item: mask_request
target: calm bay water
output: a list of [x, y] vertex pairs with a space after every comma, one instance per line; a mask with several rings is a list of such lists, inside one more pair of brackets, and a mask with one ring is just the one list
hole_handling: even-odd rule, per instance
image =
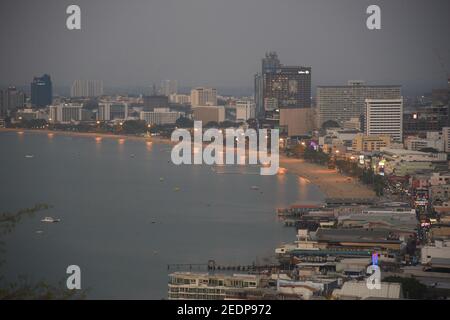
[[[33, 133], [0, 132], [0, 212], [30, 207], [37, 203], [50, 203], [54, 208], [23, 220], [12, 233], [6, 237], [6, 265], [0, 270], [10, 281], [18, 275], [25, 275], [32, 280], [46, 280], [53, 283], [66, 279], [66, 266], [73, 264], [79, 265], [82, 273], [82, 288], [89, 289], [88, 298], [159, 299], [167, 297], [167, 263], [206, 263], [210, 258], [221, 264], [250, 264], [254, 261], [263, 262], [265, 258], [272, 256], [276, 245], [294, 240], [294, 229], [284, 227], [276, 219], [275, 208], [299, 201], [319, 201], [324, 197], [317, 187], [294, 175], [276, 176], [260, 176], [258, 167], [236, 167], [224, 174], [218, 174], [208, 165], [176, 166], [170, 162], [170, 146], [156, 143], [149, 145], [142, 141], [104, 138], [97, 142], [94, 137], [82, 137]], [[61, 223], [45, 224], [40, 221], [45, 216], [61, 217]], [[251, 186], [258, 186], [260, 190], [252, 190]], [[33, 154], [33, 158], [24, 157]]]

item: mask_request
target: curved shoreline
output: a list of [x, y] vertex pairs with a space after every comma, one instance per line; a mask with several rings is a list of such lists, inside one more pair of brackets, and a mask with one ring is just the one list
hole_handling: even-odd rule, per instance
[[[307, 179], [309, 183], [317, 185], [326, 196], [332, 198], [375, 198], [375, 192], [367, 186], [362, 184], [354, 178], [348, 177], [338, 173], [334, 170], [315, 164], [306, 162], [302, 159], [295, 159], [280, 155], [280, 167], [286, 168], [289, 173], [297, 174], [300, 177]], [[0, 128], [0, 132], [25, 132], [47, 134], [55, 134], [71, 136], [118, 139], [136, 140], [166, 144], [176, 144], [169, 139], [158, 137], [147, 137], [119, 134], [84, 132], [74, 132], [53, 130], [39, 129]]]

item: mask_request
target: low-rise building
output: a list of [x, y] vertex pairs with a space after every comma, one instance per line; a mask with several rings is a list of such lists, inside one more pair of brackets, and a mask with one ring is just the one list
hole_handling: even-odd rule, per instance
[[356, 152], [366, 152], [379, 151], [383, 148], [389, 148], [391, 143], [391, 138], [387, 135], [380, 135], [382, 136], [374, 135], [370, 136], [362, 134], [357, 134], [352, 142], [352, 150]]
[[144, 120], [147, 124], [152, 125], [154, 125], [175, 124], [178, 119], [184, 114], [180, 112], [171, 111], [167, 108], [155, 108], [154, 111], [141, 111], [140, 114], [140, 120]]
[[267, 283], [267, 279], [263, 276], [246, 274], [235, 274], [231, 275], [202, 273], [180, 272], [176, 272], [169, 275], [168, 294], [168, 299], [173, 300], [191, 299], [198, 300], [224, 300], [229, 292], [238, 289], [256, 289], [265, 287]]
[[222, 106], [197, 106], [192, 108], [193, 112], [193, 117], [195, 121], [202, 121], [203, 125], [205, 125], [209, 123], [210, 122], [215, 122], [220, 123], [224, 121], [225, 119], [225, 108]]
[[374, 299], [402, 299], [403, 295], [401, 285], [400, 283], [394, 283], [380, 282], [381, 289], [369, 289], [367, 285], [366, 281], [348, 281], [343, 284], [342, 289], [335, 289], [332, 295], [335, 299], [346, 300]]

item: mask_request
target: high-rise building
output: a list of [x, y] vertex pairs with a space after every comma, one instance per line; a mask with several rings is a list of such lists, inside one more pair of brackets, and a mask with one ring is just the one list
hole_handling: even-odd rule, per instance
[[236, 121], [245, 121], [252, 118], [255, 118], [255, 104], [253, 101], [245, 100], [238, 100], [235, 107], [236, 111]]
[[97, 97], [103, 95], [103, 81], [99, 80], [75, 80], [72, 85], [71, 90], [71, 96], [74, 97]]
[[163, 80], [161, 84], [161, 94], [166, 96], [169, 97], [173, 94], [177, 94], [178, 90], [178, 85], [176, 80]]
[[393, 141], [402, 142], [403, 138], [403, 99], [365, 99], [366, 107], [366, 134], [370, 136], [373, 135], [389, 135]]
[[327, 121], [332, 120], [342, 124], [352, 118], [364, 117], [365, 109], [365, 99], [401, 99], [401, 86], [393, 85], [379, 86], [381, 85], [373, 86], [365, 85], [364, 81], [349, 81], [348, 85], [344, 86], [317, 86], [317, 97], [316, 101], [317, 107], [318, 126], [320, 127]]
[[55, 106], [50, 106], [49, 109], [50, 109], [49, 116], [49, 121], [55, 123], [67, 123], [81, 121], [82, 119], [82, 105], [68, 104], [62, 104]]
[[48, 106], [52, 104], [52, 82], [50, 76], [45, 74], [41, 77], [34, 77], [31, 86], [31, 102], [32, 106], [37, 107], [44, 107]]
[[140, 114], [140, 120], [144, 120], [147, 124], [152, 125], [154, 125], [175, 124], [178, 118], [179, 119], [183, 114], [184, 113], [172, 111], [171, 112], [169, 108], [155, 108], [154, 111], [149, 112], [141, 111]]
[[[262, 60], [262, 74], [260, 80], [258, 74], [255, 78], [255, 100], [260, 108], [264, 109], [264, 113], [263, 117], [270, 119], [279, 119], [279, 110], [282, 108], [307, 108], [311, 107], [311, 68], [300, 66], [285, 66], [281, 64], [276, 52], [268, 52]], [[262, 94], [259, 92], [262, 88]]]
[[21, 91], [16, 89], [16, 88], [12, 86], [8, 88], [0, 91], [0, 117], [6, 117], [10, 111], [18, 108], [22, 108], [25, 106], [26, 98], [26, 94]]
[[191, 105], [192, 107], [201, 106], [216, 106], [217, 104], [217, 90], [214, 88], [198, 87], [191, 90]]
[[365, 135], [360, 133], [355, 136], [352, 142], [352, 150], [355, 152], [365, 152], [380, 151], [381, 148], [390, 147], [391, 143], [391, 137], [388, 135]]
[[97, 120], [103, 121], [120, 120], [126, 120], [128, 116], [128, 105], [125, 103], [100, 103], [98, 109]]
[[254, 96], [256, 111], [256, 116], [259, 120], [259, 118], [264, 118], [264, 111], [263, 94], [262, 77], [260, 73], [256, 73], [254, 77]]

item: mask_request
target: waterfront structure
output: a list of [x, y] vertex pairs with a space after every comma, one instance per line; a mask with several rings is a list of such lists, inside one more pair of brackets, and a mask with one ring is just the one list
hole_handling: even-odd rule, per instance
[[352, 151], [359, 152], [366, 152], [379, 151], [383, 148], [390, 147], [391, 141], [391, 137], [388, 135], [365, 135], [360, 133], [355, 136], [352, 142]]
[[173, 300], [181, 300], [185, 299], [200, 300], [224, 300], [229, 292], [238, 289], [256, 289], [263, 286], [265, 282], [263, 277], [258, 275], [242, 274], [227, 275], [221, 274], [195, 273], [187, 272], [177, 272], [169, 274], [168, 295], [168, 299]]
[[198, 121], [202, 121], [203, 125], [205, 125], [210, 122], [214, 122], [219, 123], [225, 121], [225, 108], [222, 106], [198, 106], [192, 108], [193, 112], [193, 116], [194, 120]]
[[215, 88], [199, 87], [198, 87], [191, 90], [191, 105], [192, 107], [203, 106], [216, 106], [217, 104], [217, 91]]
[[62, 104], [55, 106], [49, 106], [49, 121], [53, 123], [68, 123], [81, 121], [82, 117], [82, 105], [68, 104]]
[[25, 107], [26, 100], [26, 96], [24, 92], [18, 90], [13, 86], [8, 87], [8, 88], [0, 90], [0, 117], [4, 117], [8, 116], [11, 111]]
[[249, 100], [237, 100], [236, 103], [235, 107], [236, 113], [236, 121], [241, 121], [243, 122], [249, 119], [255, 118], [255, 113], [256, 107], [254, 102]]
[[52, 104], [52, 82], [50, 76], [45, 74], [41, 77], [34, 77], [31, 86], [31, 103], [33, 107], [44, 107], [48, 106]]
[[148, 125], [156, 125], [175, 124], [177, 119], [178, 119], [184, 114], [180, 112], [171, 112], [170, 109], [166, 108], [155, 108], [154, 111], [149, 112], [143, 111], [140, 112], [140, 120], [144, 120]]
[[103, 95], [103, 81], [99, 80], [75, 80], [72, 85], [71, 88], [71, 97], [84, 97], [89, 98], [94, 97], [98, 97]]
[[393, 141], [401, 142], [403, 138], [403, 99], [366, 99], [365, 127], [367, 135], [389, 135]]
[[172, 95], [177, 94], [178, 90], [178, 85], [177, 80], [163, 80], [161, 83], [161, 94], [166, 96], [169, 97]]
[[318, 121], [317, 125], [321, 127], [324, 122], [331, 120], [335, 121], [341, 124], [353, 118], [360, 118], [365, 116], [365, 99], [401, 99], [401, 86], [395, 85], [367, 85], [362, 81], [349, 81], [347, 85], [343, 86], [318, 86], [316, 94], [317, 115]]

